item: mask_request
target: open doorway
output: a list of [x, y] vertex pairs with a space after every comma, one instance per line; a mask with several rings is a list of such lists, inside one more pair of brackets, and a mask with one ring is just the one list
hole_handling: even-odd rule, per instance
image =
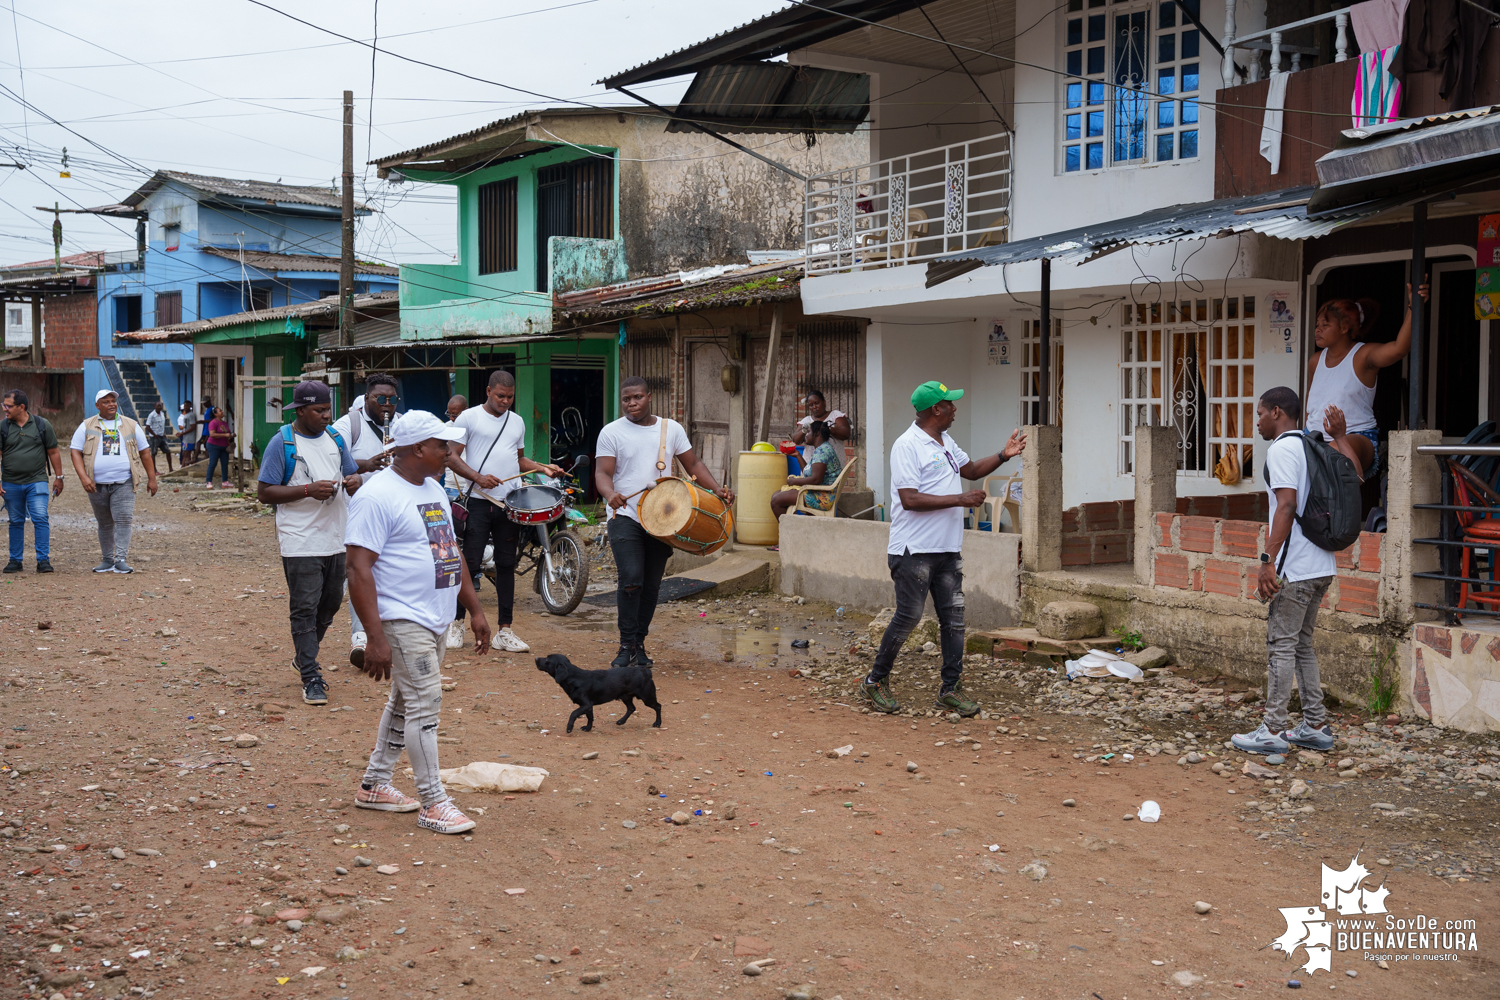
[[1470, 260], [1436, 262], [1431, 267], [1432, 298], [1430, 309], [1433, 336], [1429, 338], [1428, 396], [1428, 426], [1440, 430], [1445, 437], [1462, 438], [1490, 417], [1489, 345], [1480, 328], [1489, 322], [1475, 319], [1473, 303], [1475, 268]]
[[551, 426], [551, 462], [570, 470], [580, 457], [587, 457], [587, 464], [580, 466], [576, 474], [578, 483], [586, 489], [588, 502], [594, 501], [592, 469], [597, 439], [605, 424], [605, 371], [601, 368], [573, 368], [560, 366], [554, 363], [550, 372]]

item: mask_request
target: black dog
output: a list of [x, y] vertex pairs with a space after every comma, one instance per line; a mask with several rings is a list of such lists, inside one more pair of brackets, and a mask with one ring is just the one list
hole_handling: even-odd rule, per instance
[[580, 715], [587, 715], [587, 722], [582, 731], [592, 731], [595, 705], [621, 700], [626, 705], [626, 714], [615, 723], [622, 726], [635, 711], [634, 699], [638, 698], [657, 713], [653, 728], [661, 728], [661, 706], [657, 698], [653, 678], [650, 669], [630, 666], [599, 670], [585, 670], [578, 668], [560, 653], [535, 659], [537, 669], [552, 676], [577, 707], [568, 719], [567, 732], [571, 733], [575, 722]]

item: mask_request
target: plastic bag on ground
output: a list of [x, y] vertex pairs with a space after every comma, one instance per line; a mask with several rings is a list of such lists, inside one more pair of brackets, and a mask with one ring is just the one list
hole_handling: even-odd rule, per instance
[[546, 769], [485, 761], [476, 761], [457, 768], [440, 769], [439, 776], [447, 788], [479, 792], [537, 792], [548, 773]]

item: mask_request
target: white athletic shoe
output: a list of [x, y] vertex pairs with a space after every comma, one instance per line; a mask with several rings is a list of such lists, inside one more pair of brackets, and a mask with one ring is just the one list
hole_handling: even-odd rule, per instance
[[461, 649], [464, 645], [464, 621], [460, 620], [456, 620], [451, 622], [446, 635], [446, 649]]
[[367, 641], [366, 633], [362, 631], [352, 633], [351, 650], [349, 657], [350, 663], [357, 668], [362, 668]]
[[529, 645], [522, 640], [508, 627], [503, 627], [493, 637], [491, 643], [493, 647], [506, 652], [523, 652], [531, 650]]

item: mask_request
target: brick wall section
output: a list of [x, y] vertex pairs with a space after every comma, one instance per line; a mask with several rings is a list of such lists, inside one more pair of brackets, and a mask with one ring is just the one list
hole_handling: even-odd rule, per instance
[[[1064, 511], [1062, 525], [1063, 567], [1134, 562], [1134, 500], [1086, 503]], [[1268, 521], [1267, 501], [1263, 493], [1178, 498], [1178, 513], [1191, 522], [1184, 530], [1182, 550], [1206, 553], [1214, 553], [1215, 519], [1234, 517], [1247, 521]], [[1253, 539], [1247, 542], [1242, 530], [1231, 555], [1258, 555]], [[1157, 514], [1158, 524], [1173, 515]], [[1251, 551], [1243, 551], [1246, 543], [1253, 547]]]
[[1134, 500], [1087, 503], [1064, 511], [1062, 525], [1062, 566], [1095, 565], [1132, 562], [1134, 557]]
[[[1153, 579], [1156, 586], [1204, 592], [1254, 600], [1260, 553], [1264, 548], [1268, 526], [1264, 521], [1227, 519], [1193, 515], [1160, 513], [1156, 514]], [[1381, 615], [1383, 542], [1387, 535], [1364, 532], [1352, 546], [1336, 554], [1337, 574], [1323, 607], [1376, 618]]]
[[[43, 319], [45, 338], [45, 361], [48, 367], [81, 369], [85, 358], [98, 356], [98, 299], [92, 290], [86, 293], [45, 298], [43, 304]], [[29, 323], [29, 309], [26, 318]]]

